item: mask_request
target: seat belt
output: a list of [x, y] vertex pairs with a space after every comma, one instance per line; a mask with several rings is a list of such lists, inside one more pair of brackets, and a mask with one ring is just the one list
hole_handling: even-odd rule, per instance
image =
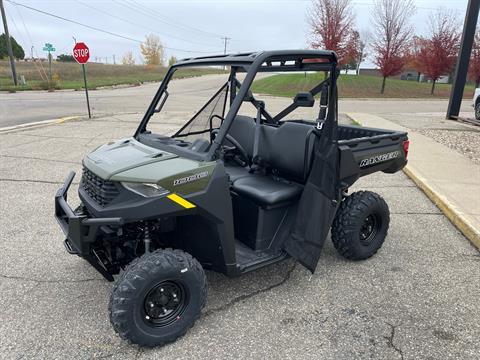
[[329, 83], [327, 80], [322, 87], [320, 98], [320, 106], [319, 115], [317, 119], [317, 123], [316, 128], [319, 130], [321, 130], [326, 119], [328, 115], [328, 104], [329, 98], [328, 100], [329, 90]]
[[255, 118], [254, 140], [253, 149], [252, 160], [252, 164], [250, 168], [250, 173], [256, 172], [254, 171], [257, 170], [260, 159], [258, 157], [258, 151], [260, 138], [261, 122], [261, 113], [262, 109], [265, 105], [263, 101], [258, 101], [256, 120]]

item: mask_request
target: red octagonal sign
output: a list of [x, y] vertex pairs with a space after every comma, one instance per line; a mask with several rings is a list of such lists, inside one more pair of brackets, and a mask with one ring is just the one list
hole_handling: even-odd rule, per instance
[[73, 49], [73, 56], [78, 63], [80, 64], [84, 64], [89, 61], [88, 60], [90, 56], [89, 48], [88, 48], [86, 44], [82, 42], [77, 42], [79, 43], [76, 43]]

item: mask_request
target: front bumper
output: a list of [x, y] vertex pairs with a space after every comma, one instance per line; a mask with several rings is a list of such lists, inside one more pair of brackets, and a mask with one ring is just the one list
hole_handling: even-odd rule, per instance
[[90, 218], [82, 214], [76, 214], [67, 203], [67, 196], [68, 190], [75, 176], [75, 172], [72, 171], [67, 177], [63, 185], [57, 192], [55, 196], [55, 217], [66, 237], [64, 241], [65, 248], [69, 253], [78, 255], [86, 260], [109, 281], [113, 281], [113, 276], [109, 273], [96, 253], [92, 246], [96, 239], [99, 231], [102, 226], [111, 226], [115, 227], [122, 226], [124, 221], [121, 217], [112, 218]]

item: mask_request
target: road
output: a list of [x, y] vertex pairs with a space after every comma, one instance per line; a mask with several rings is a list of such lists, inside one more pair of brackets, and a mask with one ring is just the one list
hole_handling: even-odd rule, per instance
[[[37, 121], [55, 119], [75, 115], [87, 115], [85, 96], [84, 91], [58, 91], [50, 93], [43, 91], [26, 91], [14, 93], [0, 93], [0, 128]], [[127, 113], [136, 113], [143, 114], [159, 86], [159, 83], [149, 83], [136, 87], [95, 90], [89, 92], [92, 109], [92, 113], [96, 116]], [[379, 114], [386, 113], [446, 113], [448, 100], [428, 100], [362, 99], [342, 99], [339, 105], [342, 112], [362, 112]], [[210, 75], [201, 77], [176, 80], [176, 87], [183, 96], [174, 97], [176, 101], [185, 103], [198, 95], [200, 100], [202, 94], [211, 93], [212, 89], [217, 88], [226, 79], [221, 75]], [[473, 114], [469, 99], [463, 102], [461, 110], [470, 116]], [[185, 94], [190, 94], [186, 98]]]

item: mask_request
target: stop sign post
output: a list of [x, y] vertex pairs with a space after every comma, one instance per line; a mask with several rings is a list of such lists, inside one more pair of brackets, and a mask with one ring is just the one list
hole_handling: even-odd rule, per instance
[[78, 63], [82, 65], [83, 75], [84, 79], [85, 91], [89, 118], [91, 118], [91, 114], [89, 100], [87, 83], [85, 65], [88, 61], [90, 56], [90, 52], [89, 49], [86, 44], [82, 42], [77, 42], [79, 43], [76, 43], [73, 49], [73, 56]]

